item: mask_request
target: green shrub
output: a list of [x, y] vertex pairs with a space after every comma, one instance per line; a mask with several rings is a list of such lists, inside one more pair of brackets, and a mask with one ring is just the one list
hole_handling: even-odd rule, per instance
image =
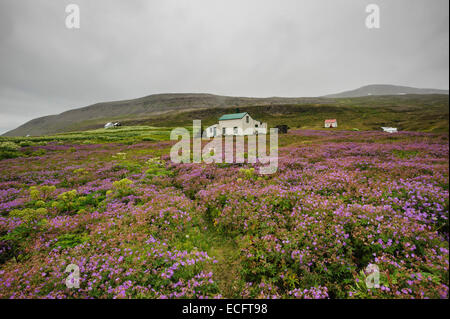
[[28, 141], [22, 141], [18, 144], [22, 147], [27, 147], [33, 145], [32, 142]]
[[246, 169], [242, 168], [238, 171], [242, 174], [243, 174], [246, 179], [255, 179], [256, 175], [255, 173], [255, 169], [253, 168]]
[[55, 205], [59, 212], [72, 213], [77, 211], [81, 208], [80, 207], [84, 205], [85, 197], [78, 197], [78, 194], [76, 190], [73, 190], [63, 193], [58, 196], [58, 200]]
[[118, 198], [127, 196], [131, 195], [135, 193], [133, 187], [129, 187], [134, 183], [130, 180], [125, 178], [119, 181], [114, 182], [112, 186], [115, 194], [114, 197], [118, 197]]
[[76, 169], [72, 172], [76, 175], [80, 175], [79, 176], [87, 174], [87, 171], [83, 168], [78, 168], [80, 169]]
[[1, 151], [0, 149], [0, 160], [6, 159], [10, 159], [19, 157], [21, 154], [19, 152], [7, 151]]
[[54, 246], [61, 249], [73, 248], [88, 241], [89, 237], [85, 234], [81, 235], [77, 234], [63, 234], [57, 238], [57, 241]]
[[16, 209], [12, 210], [9, 214], [10, 217], [13, 217], [20, 218], [26, 222], [32, 222], [40, 220], [45, 215], [48, 213], [47, 209], [41, 207], [41, 208], [34, 209], [28, 208], [20, 210]]
[[42, 149], [39, 149], [37, 150], [30, 155], [35, 156], [39, 156], [37, 157], [45, 155], [47, 153], [46, 150]]
[[29, 237], [33, 230], [29, 225], [24, 224], [19, 226], [15, 228], [9, 233], [1, 237], [0, 238], [0, 248], [2, 248], [0, 255], [0, 265], [12, 258], [19, 259], [19, 258], [23, 252], [22, 246], [26, 239]]
[[40, 200], [39, 200], [35, 202], [35, 206], [40, 208], [41, 207], [45, 207], [46, 203], [44, 201]]
[[58, 196], [58, 200], [65, 202], [69, 202], [74, 200], [77, 196], [78, 195], [77, 190], [70, 190], [72, 191], [65, 192], [59, 195]]
[[397, 157], [401, 159], [408, 159], [416, 157], [418, 155], [419, 151], [415, 150], [393, 150], [393, 152], [392, 153]]
[[1, 142], [0, 145], [0, 150], [3, 151], [16, 151], [20, 150], [21, 147], [15, 143], [11, 142]]
[[153, 183], [159, 183], [153, 178], [156, 177], [173, 177], [174, 173], [170, 170], [166, 168], [165, 161], [161, 160], [158, 158], [150, 158], [146, 163], [149, 167], [146, 171], [146, 177]]
[[56, 191], [56, 187], [52, 185], [53, 186], [49, 186], [43, 185], [45, 186], [38, 187], [34, 186], [30, 187], [29, 191], [30, 193], [30, 198], [35, 201], [46, 200]]

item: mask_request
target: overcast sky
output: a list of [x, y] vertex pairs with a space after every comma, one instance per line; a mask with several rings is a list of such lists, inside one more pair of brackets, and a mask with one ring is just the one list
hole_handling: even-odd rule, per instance
[[[98, 102], [134, 98], [156, 93], [201, 92], [237, 96], [317, 96], [356, 88], [368, 84], [394, 84], [428, 88], [449, 89], [449, 0], [171, 0], [0, 0], [0, 134], [35, 117], [52, 114]], [[81, 29], [67, 29], [65, 25], [65, 6], [71, 3], [79, 4], [81, 12]], [[369, 29], [365, 27], [366, 7], [370, 2], [380, 6], [380, 29]]]

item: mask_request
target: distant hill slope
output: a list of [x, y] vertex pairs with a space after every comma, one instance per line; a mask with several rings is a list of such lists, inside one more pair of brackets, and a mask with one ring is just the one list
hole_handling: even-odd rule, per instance
[[161, 114], [201, 109], [232, 107], [233, 108], [252, 105], [267, 105], [290, 104], [315, 103], [324, 103], [329, 102], [328, 99], [318, 98], [281, 98], [277, 97], [267, 98], [232, 97], [209, 94], [157, 94], [136, 99], [99, 103], [85, 107], [67, 111], [60, 114], [42, 117], [34, 119], [24, 124], [19, 127], [4, 134], [4, 136], [22, 136], [29, 135], [34, 136], [79, 130], [84, 130], [90, 128], [96, 128], [103, 125], [107, 122], [115, 120], [121, 120], [140, 119]]
[[[167, 126], [186, 125], [195, 118], [204, 120], [205, 124], [216, 122], [218, 117], [225, 113], [234, 113], [238, 107], [241, 111], [248, 111], [257, 118], [260, 117], [271, 124], [288, 123], [292, 127], [321, 127], [323, 118], [338, 118], [339, 128], [350, 128], [373, 129], [380, 126], [397, 125], [404, 129], [419, 130], [448, 131], [448, 91], [444, 94], [428, 94], [417, 95], [418, 89], [408, 88], [416, 92], [412, 94], [402, 95], [397, 94], [380, 96], [375, 93], [388, 93], [387, 89], [380, 88], [390, 88], [392, 92], [399, 92], [399, 87], [394, 91], [392, 86], [369, 86], [355, 91], [366, 92], [368, 87], [376, 88], [371, 90], [372, 94], [361, 97], [343, 98], [320, 97], [314, 98], [286, 98], [278, 97], [264, 98], [232, 97], [207, 94], [158, 94], [130, 100], [100, 103], [54, 115], [34, 119], [15, 129], [4, 134], [4, 136], [36, 136], [101, 128], [106, 123], [112, 121], [120, 121], [126, 125], [142, 125]], [[364, 121], [365, 125], [357, 125]]]
[[[269, 128], [281, 124], [285, 124], [292, 128], [313, 129], [323, 129], [325, 119], [337, 118], [338, 124], [338, 130], [381, 130], [381, 126], [389, 126], [396, 127], [401, 131], [444, 132], [449, 132], [449, 100], [448, 95], [427, 94], [423, 95], [409, 94], [408, 95], [370, 96], [351, 98], [331, 99], [325, 104], [310, 103], [277, 105], [257, 105], [240, 107], [240, 112], [249, 112], [254, 118], [268, 123]], [[192, 110], [183, 112], [162, 114], [152, 117], [126, 121], [121, 122], [126, 126], [145, 125], [167, 127], [191, 127], [193, 120], [197, 119], [201, 120], [204, 127], [217, 123], [219, 117], [229, 112], [230, 108], [211, 108]]]
[[323, 96], [329, 98], [338, 98], [361, 97], [371, 95], [392, 95], [415, 94], [449, 94], [449, 90], [430, 89], [418, 88], [402, 86], [390, 85], [385, 85], [378, 84], [374, 85], [368, 85], [357, 89], [329, 95]]

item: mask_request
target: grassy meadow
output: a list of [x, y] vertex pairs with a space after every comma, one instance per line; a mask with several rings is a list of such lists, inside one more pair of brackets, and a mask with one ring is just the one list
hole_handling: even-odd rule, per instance
[[[223, 114], [246, 111], [254, 118], [266, 122], [272, 127], [281, 124], [285, 124], [292, 128], [311, 129], [322, 129], [325, 119], [338, 119], [338, 130], [380, 130], [380, 126], [392, 126], [404, 131], [443, 132], [448, 132], [449, 101], [447, 95], [415, 95], [410, 94], [391, 96], [370, 96], [354, 98], [271, 98], [263, 99], [210, 97], [206, 100], [198, 97], [184, 98], [167, 97], [168, 100], [156, 97], [152, 97], [151, 101], [138, 100], [124, 104], [106, 103], [63, 113], [59, 115], [36, 119], [7, 134], [11, 136], [42, 135], [48, 136], [53, 134], [79, 131], [83, 132], [101, 129], [107, 122], [118, 121], [128, 127], [158, 127], [162, 130], [173, 127], [191, 127], [193, 120], [200, 119], [205, 127], [216, 123], [218, 118]], [[168, 102], [172, 103], [163, 112], [162, 105]], [[125, 113], [133, 107], [137, 108], [133, 112]]]
[[[152, 117], [126, 118], [119, 117], [116, 119], [127, 125], [146, 125], [168, 127], [180, 126], [185, 127], [191, 125], [193, 119], [200, 119], [206, 127], [216, 123], [220, 116], [227, 113], [239, 112], [249, 112], [253, 118], [266, 122], [272, 127], [281, 124], [285, 124], [292, 128], [311, 129], [321, 129], [325, 119], [334, 118], [338, 120], [338, 129], [347, 130], [380, 130], [380, 126], [388, 126], [397, 127], [401, 130], [410, 131], [437, 132], [448, 132], [448, 126], [449, 108], [448, 95], [406, 95], [402, 96], [372, 96], [357, 98], [341, 98], [319, 103], [285, 104], [242, 106], [235, 108], [225, 107], [173, 112]], [[83, 128], [87, 127], [94, 128], [107, 122], [107, 118], [100, 121], [94, 120], [89, 123], [81, 122], [74, 128]]]
[[[173, 142], [169, 140], [170, 128], [161, 125], [101, 129], [37, 137], [1, 137], [0, 143], [0, 298], [448, 298], [449, 272], [448, 133], [404, 132], [390, 134], [377, 131], [320, 130], [295, 129], [279, 137], [279, 168], [274, 175], [258, 175], [258, 164], [173, 164], [168, 157]], [[80, 287], [70, 289], [66, 287], [67, 267], [71, 264], [78, 265], [80, 273]], [[380, 288], [370, 288], [365, 281], [368, 275], [365, 271], [370, 264], [378, 265], [380, 273]]]

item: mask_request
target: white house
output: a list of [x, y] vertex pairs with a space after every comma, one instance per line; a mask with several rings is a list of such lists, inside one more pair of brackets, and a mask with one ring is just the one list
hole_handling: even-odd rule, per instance
[[117, 127], [122, 126], [120, 122], [116, 122], [112, 123], [113, 122], [109, 122], [105, 124], [104, 128], [107, 129]]
[[327, 119], [326, 121], [325, 119], [324, 127], [327, 128], [336, 128], [337, 126], [337, 120], [335, 119]]
[[384, 132], [393, 133], [394, 133], [398, 132], [397, 128], [391, 127], [380, 127], [382, 128]]
[[219, 123], [211, 126], [206, 129], [206, 136], [210, 137], [232, 135], [248, 135], [263, 134], [267, 134], [267, 124], [253, 119], [251, 117], [247, 112], [238, 113], [222, 115], [219, 119]]
[[109, 122], [105, 124], [104, 128], [107, 129], [115, 127], [113, 126], [115, 125], [111, 122]]

